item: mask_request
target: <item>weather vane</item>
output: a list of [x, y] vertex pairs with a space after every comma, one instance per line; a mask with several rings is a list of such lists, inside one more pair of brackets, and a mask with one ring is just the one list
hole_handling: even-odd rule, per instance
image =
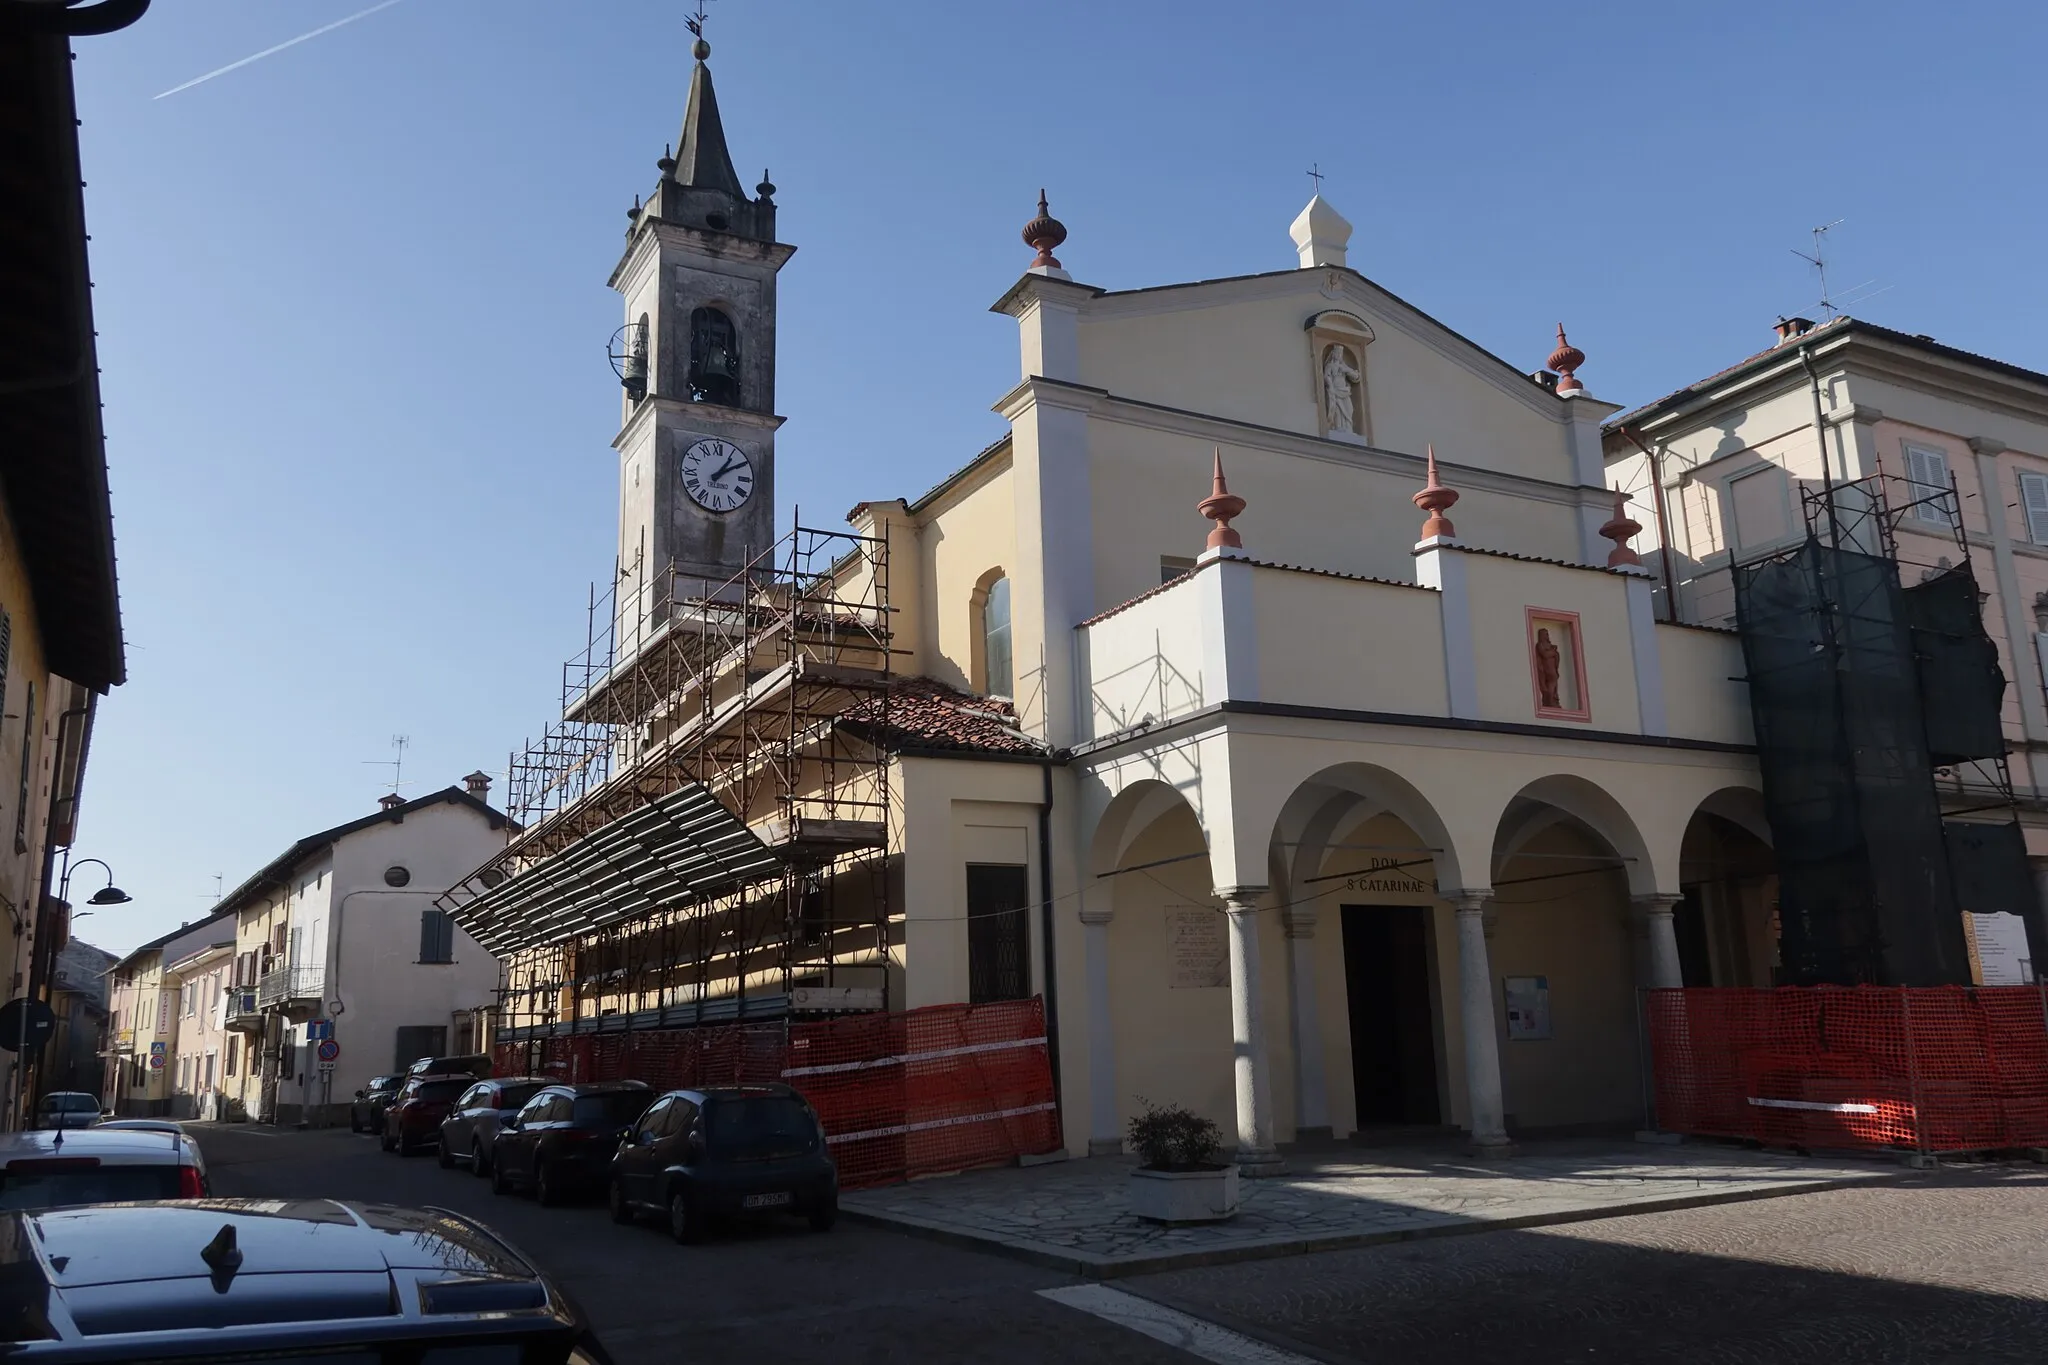
[[703, 39], [703, 25], [709, 17], [703, 6], [708, 0], [699, 0], [697, 8], [692, 14], [686, 17], [686, 25], [693, 36], [699, 39]]

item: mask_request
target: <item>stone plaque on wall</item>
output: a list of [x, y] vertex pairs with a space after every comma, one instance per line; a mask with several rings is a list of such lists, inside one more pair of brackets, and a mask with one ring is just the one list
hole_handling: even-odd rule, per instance
[[1175, 989], [1225, 987], [1229, 986], [1229, 964], [1224, 915], [1212, 908], [1168, 908], [1166, 912], [1169, 987]]

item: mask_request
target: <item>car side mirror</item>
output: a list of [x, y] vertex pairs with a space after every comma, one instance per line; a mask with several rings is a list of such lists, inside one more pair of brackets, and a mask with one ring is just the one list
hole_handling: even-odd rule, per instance
[[355, 1092], [355, 1098], [359, 1100], [367, 1098], [367, 1090], [359, 1089]]
[[686, 1140], [686, 1149], [689, 1159], [693, 1161], [702, 1157], [706, 1150], [706, 1141], [702, 1130], [692, 1130]]
[[518, 1114], [514, 1113], [503, 1118], [500, 1123], [500, 1130], [515, 1130], [519, 1128], [520, 1123]]

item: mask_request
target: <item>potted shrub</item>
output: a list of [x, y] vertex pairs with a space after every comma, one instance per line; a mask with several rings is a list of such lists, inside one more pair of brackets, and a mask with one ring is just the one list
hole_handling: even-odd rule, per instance
[[1170, 1224], [1216, 1221], [1233, 1217], [1239, 1201], [1239, 1173], [1235, 1165], [1221, 1159], [1221, 1135], [1215, 1123], [1176, 1105], [1157, 1106], [1140, 1099], [1145, 1111], [1129, 1121], [1128, 1144], [1141, 1160], [1129, 1183], [1133, 1211], [1142, 1217]]

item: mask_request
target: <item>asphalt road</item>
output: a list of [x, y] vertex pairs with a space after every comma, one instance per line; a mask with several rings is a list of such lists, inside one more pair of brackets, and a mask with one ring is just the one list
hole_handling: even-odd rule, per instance
[[441, 1171], [431, 1155], [402, 1159], [348, 1133], [200, 1127], [218, 1194], [284, 1198], [320, 1196], [446, 1206], [479, 1217], [530, 1254], [581, 1300], [619, 1361], [956, 1362], [1158, 1365], [1347, 1362], [1358, 1365], [1660, 1361], [1681, 1365], [1875, 1365], [2048, 1360], [2048, 1171], [2023, 1165], [1944, 1173], [1909, 1183], [1181, 1271], [1097, 1285], [1011, 1261], [847, 1222], [822, 1235], [791, 1219], [681, 1248], [655, 1227], [615, 1228], [598, 1202], [546, 1210], [524, 1197], [497, 1197], [463, 1170]]
[[581, 1302], [621, 1365], [660, 1362], [774, 1361], [778, 1365], [852, 1365], [857, 1362], [1059, 1362], [1063, 1365], [1189, 1365], [1191, 1356], [1039, 1295], [1039, 1289], [1075, 1283], [1071, 1277], [843, 1221], [830, 1233], [817, 1234], [795, 1218], [683, 1248], [651, 1224], [635, 1228], [614, 1227], [600, 1201], [543, 1209], [526, 1196], [498, 1197], [464, 1170], [440, 1170], [432, 1154], [406, 1158], [380, 1153], [374, 1139], [337, 1130], [298, 1132], [237, 1125], [196, 1127], [218, 1195], [274, 1198], [326, 1197], [445, 1207], [478, 1217], [547, 1269]]

